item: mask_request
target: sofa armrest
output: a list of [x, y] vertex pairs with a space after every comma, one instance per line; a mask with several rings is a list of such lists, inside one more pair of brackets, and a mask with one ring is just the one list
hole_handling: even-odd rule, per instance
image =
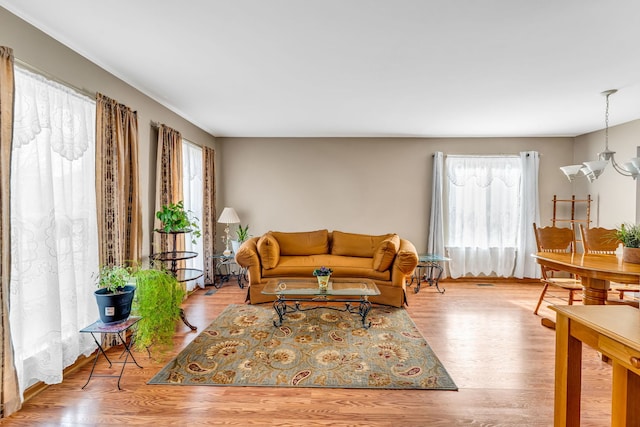
[[392, 266], [392, 281], [393, 285], [402, 286], [405, 282], [406, 278], [412, 275], [419, 262], [418, 253], [413, 243], [405, 239], [400, 239], [400, 246]]
[[261, 279], [261, 270], [262, 268], [260, 259], [257, 248], [257, 242], [260, 237], [253, 237], [242, 243], [235, 256], [235, 260], [237, 264], [244, 268], [246, 268], [249, 275], [249, 284], [256, 283], [260, 283]]

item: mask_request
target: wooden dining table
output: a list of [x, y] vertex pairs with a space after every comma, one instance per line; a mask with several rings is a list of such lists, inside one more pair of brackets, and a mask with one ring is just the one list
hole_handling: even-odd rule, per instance
[[640, 312], [634, 308], [616, 305], [596, 306], [605, 304], [610, 281], [631, 284], [640, 284], [640, 264], [625, 263], [615, 255], [556, 253], [538, 252], [534, 256], [538, 264], [579, 276], [584, 290], [583, 303], [592, 307], [576, 306], [551, 306], [557, 314], [556, 335], [556, 357], [554, 411], [554, 426], [580, 426], [582, 347], [583, 342], [602, 353], [603, 358], [611, 361], [613, 367], [612, 384], [612, 426], [640, 426], [640, 408], [637, 404], [637, 397], [640, 391]]
[[574, 274], [580, 277], [583, 288], [583, 305], [598, 305], [605, 304], [610, 281], [627, 284], [640, 284], [640, 264], [625, 263], [615, 255], [539, 252], [533, 255], [539, 265]]

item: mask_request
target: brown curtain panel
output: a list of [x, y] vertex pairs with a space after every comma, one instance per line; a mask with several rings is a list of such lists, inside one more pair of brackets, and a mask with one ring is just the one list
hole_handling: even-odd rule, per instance
[[203, 242], [204, 282], [208, 284], [214, 283], [215, 268], [212, 257], [215, 253], [216, 229], [216, 213], [215, 198], [216, 194], [215, 187], [215, 153], [213, 149], [203, 146], [203, 207], [201, 227]]
[[[166, 126], [161, 124], [158, 128], [158, 138], [156, 172], [156, 213], [164, 205], [171, 203], [176, 203], [183, 200], [183, 179], [182, 138], [179, 132]], [[176, 237], [176, 248], [173, 248], [173, 241], [170, 245], [167, 240], [167, 235], [158, 233], [154, 233], [153, 242], [153, 253], [165, 252], [169, 250], [184, 250], [185, 234], [178, 234]], [[156, 218], [154, 218], [154, 229], [161, 229], [161, 222]]]
[[99, 93], [96, 97], [97, 104], [96, 137], [96, 183], [100, 256], [100, 265], [122, 265], [130, 262], [139, 263], [141, 259], [142, 229], [142, 221], [139, 189], [138, 134], [137, 113], [129, 108]]
[[6, 417], [20, 409], [21, 405], [20, 393], [14, 361], [9, 321], [10, 271], [11, 260], [10, 253], [11, 244], [10, 239], [10, 186], [11, 152], [13, 129], [14, 81], [14, 60], [12, 48], [0, 46], [0, 206], [1, 212], [0, 229], [1, 249], [0, 274], [1, 278], [0, 301], [0, 313], [2, 324], [2, 330], [0, 334], [2, 341], [0, 349], [2, 353], [1, 361], [2, 365], [1, 379], [2, 383], [0, 401], [1, 417]]

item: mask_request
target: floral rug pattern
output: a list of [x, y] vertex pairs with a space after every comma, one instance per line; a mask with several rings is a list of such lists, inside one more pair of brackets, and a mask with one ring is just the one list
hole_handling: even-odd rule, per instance
[[370, 329], [363, 329], [359, 316], [325, 308], [287, 314], [281, 327], [274, 326], [275, 312], [271, 306], [246, 305], [230, 305], [175, 358], [150, 380], [150, 384], [306, 387], [458, 390], [456, 385], [404, 309], [374, 307], [366, 318], [372, 322]]

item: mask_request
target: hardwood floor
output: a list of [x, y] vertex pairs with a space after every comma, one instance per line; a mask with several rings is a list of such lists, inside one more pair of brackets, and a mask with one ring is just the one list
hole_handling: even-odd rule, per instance
[[[62, 383], [50, 387], [24, 404], [22, 410], [0, 423], [9, 426], [92, 426], [96, 425], [115, 426], [217, 425], [344, 426], [350, 425], [383, 426], [547, 426], [553, 425], [554, 331], [540, 326], [540, 317], [532, 314], [541, 286], [537, 283], [447, 282], [443, 283], [447, 293], [441, 295], [425, 284], [418, 295], [409, 290], [409, 313], [458, 386], [460, 391], [419, 391], [244, 387], [180, 386], [145, 385], [147, 381], [176, 353], [197, 335], [181, 323], [177, 329], [174, 351], [165, 355], [153, 354], [151, 361], [145, 353], [134, 353], [143, 369], [128, 364], [121, 383], [123, 390], [117, 391], [115, 378], [95, 378], [82, 390], [90, 370], [90, 364], [68, 375]], [[585, 347], [583, 354], [583, 383], [582, 426], [604, 426], [610, 424], [611, 367], [603, 362], [595, 351]], [[212, 295], [204, 295], [210, 288], [193, 293], [184, 305], [189, 321], [203, 330], [229, 303], [243, 303], [246, 292], [232, 282]], [[553, 312], [543, 307], [540, 315], [553, 316]], [[115, 358], [120, 353], [112, 349]]]

